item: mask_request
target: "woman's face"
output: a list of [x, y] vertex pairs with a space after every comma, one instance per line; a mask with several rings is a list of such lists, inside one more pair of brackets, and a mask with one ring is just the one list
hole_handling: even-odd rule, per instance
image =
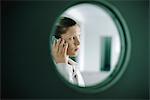
[[78, 25], [74, 25], [74, 26], [68, 28], [66, 32], [67, 33], [62, 34], [61, 37], [62, 38], [68, 43], [68, 46], [67, 55], [72, 56], [76, 56], [78, 54], [80, 43], [80, 27]]

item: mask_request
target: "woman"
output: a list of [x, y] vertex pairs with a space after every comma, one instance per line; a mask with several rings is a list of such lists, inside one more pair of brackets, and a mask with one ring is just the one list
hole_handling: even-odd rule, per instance
[[65, 17], [64, 17], [62, 18], [61, 18], [57, 26], [56, 25], [56, 30], [54, 35], [57, 40], [57, 41], [54, 42], [52, 48], [52, 54], [58, 70], [59, 71], [61, 75], [63, 75], [65, 79], [72, 83], [80, 86], [83, 87], [85, 86], [85, 84], [81, 74], [77, 66], [77, 63], [68, 57], [77, 56], [78, 52], [79, 52], [80, 40], [80, 28], [78, 24], [73, 20], [69, 18]]

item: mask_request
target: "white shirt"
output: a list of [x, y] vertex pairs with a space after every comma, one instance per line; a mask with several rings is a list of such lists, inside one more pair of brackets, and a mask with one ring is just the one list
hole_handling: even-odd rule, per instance
[[68, 61], [69, 64], [61, 63], [56, 64], [57, 68], [57, 69], [60, 73], [63, 77], [64, 75], [64, 78], [70, 82], [70, 83], [75, 84], [82, 87], [85, 87], [85, 84], [81, 74], [78, 68], [78, 64], [72, 60], [70, 58]]

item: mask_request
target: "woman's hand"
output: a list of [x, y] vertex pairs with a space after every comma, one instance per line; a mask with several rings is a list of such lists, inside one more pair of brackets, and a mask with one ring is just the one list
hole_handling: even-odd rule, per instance
[[56, 63], [67, 63], [68, 62], [68, 58], [67, 53], [68, 43], [66, 43], [64, 39], [58, 39], [58, 41], [55, 41], [52, 47], [52, 54]]

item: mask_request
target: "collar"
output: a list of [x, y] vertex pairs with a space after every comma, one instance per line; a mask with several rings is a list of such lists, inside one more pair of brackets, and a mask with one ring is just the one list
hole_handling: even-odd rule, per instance
[[68, 62], [69, 64], [73, 65], [77, 65], [77, 63], [70, 58], [69, 57]]

